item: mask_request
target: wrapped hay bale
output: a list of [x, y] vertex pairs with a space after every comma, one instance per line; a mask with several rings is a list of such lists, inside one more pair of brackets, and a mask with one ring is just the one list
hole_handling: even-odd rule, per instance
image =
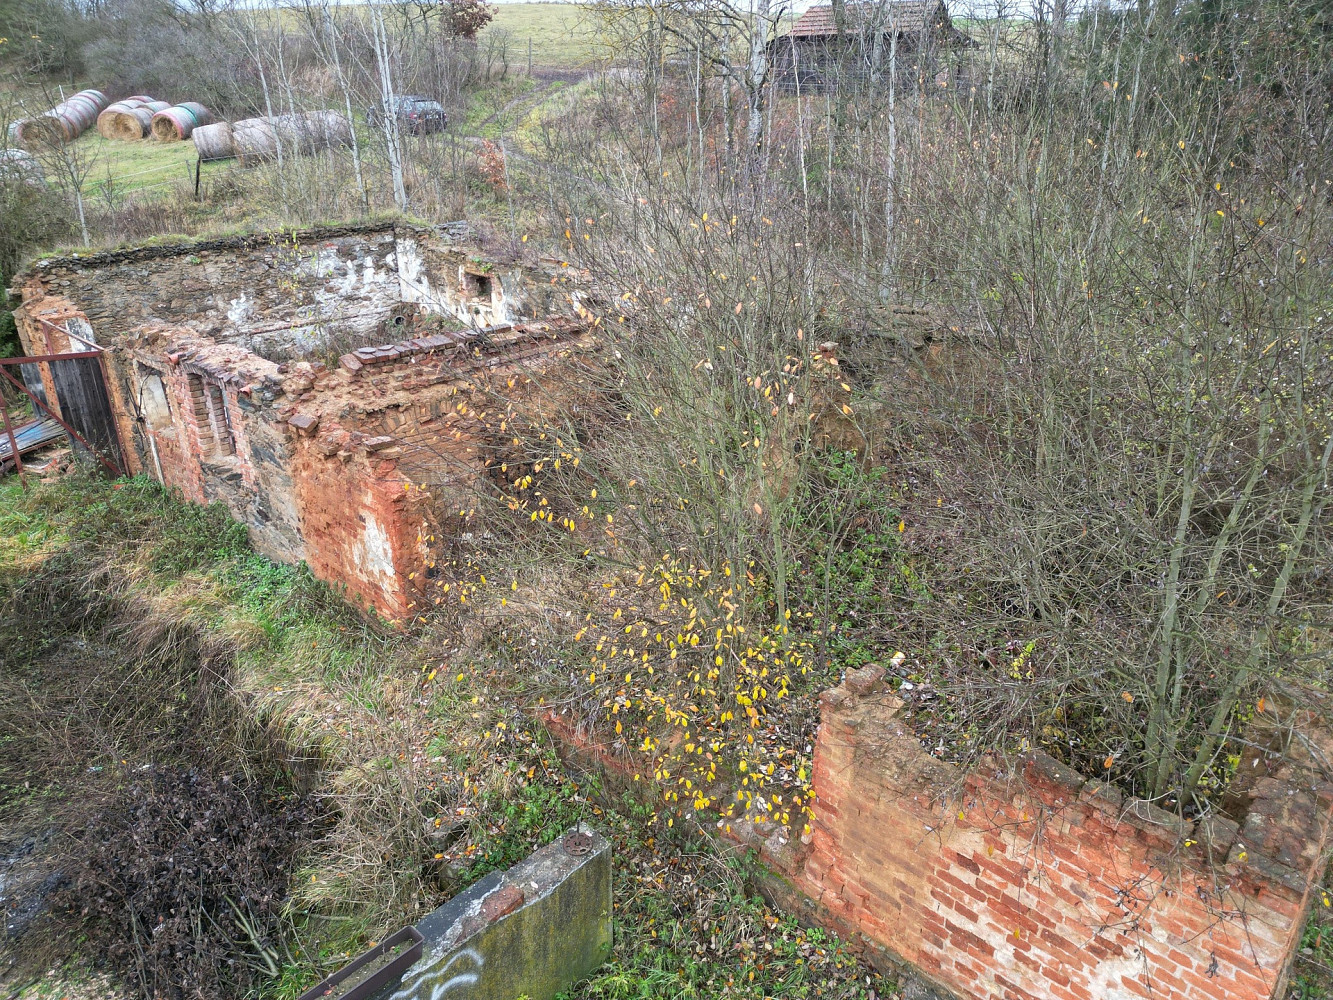
[[232, 124], [233, 147], [234, 155], [239, 158], [243, 166], [250, 166], [276, 157], [279, 138], [278, 122], [282, 116], [273, 119], [265, 118], [245, 119]]
[[279, 143], [297, 153], [310, 153], [337, 145], [349, 145], [351, 141], [351, 125], [344, 114], [334, 111], [315, 111], [243, 120], [232, 124], [235, 154], [244, 166], [251, 166], [277, 157]]
[[212, 123], [212, 115], [204, 105], [193, 102], [187, 102], [157, 112], [153, 117], [151, 127], [153, 137], [157, 140], [167, 142], [183, 140], [190, 137], [195, 128]]
[[230, 122], [218, 122], [218, 123], [198, 126], [192, 131], [191, 138], [195, 145], [198, 156], [205, 161], [228, 159], [235, 155], [232, 127]]
[[170, 107], [169, 103], [139, 96], [119, 101], [107, 107], [97, 119], [98, 132], [105, 138], [120, 141], [138, 141], [148, 134], [153, 114]]
[[18, 140], [25, 145], [70, 143], [95, 123], [100, 111], [107, 105], [107, 97], [99, 90], [90, 90], [81, 91], [42, 115], [21, 122], [17, 131]]
[[19, 149], [5, 148], [0, 150], [0, 181], [7, 180], [17, 181], [36, 187], [42, 187], [46, 184], [44, 172], [36, 159], [29, 153]]

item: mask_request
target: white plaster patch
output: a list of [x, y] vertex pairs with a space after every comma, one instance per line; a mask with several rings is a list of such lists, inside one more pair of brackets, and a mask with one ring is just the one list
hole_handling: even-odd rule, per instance
[[376, 575], [383, 577], [387, 585], [386, 589], [391, 589], [395, 578], [392, 548], [389, 537], [383, 528], [372, 515], [366, 514], [366, 526], [356, 553], [357, 563], [360, 569], [369, 577]]
[[396, 257], [401, 299], [405, 302], [419, 303], [425, 313], [444, 313], [438, 297], [431, 285], [429, 275], [417, 244], [410, 240], [398, 240]]
[[350, 295], [354, 293], [356, 289], [358, 281], [358, 271], [356, 261], [348, 261], [346, 264], [346, 274], [338, 288], [338, 294], [343, 295]]
[[230, 301], [227, 311], [227, 316], [230, 322], [237, 325], [242, 324], [254, 312], [254, 304], [244, 291], [239, 297]]

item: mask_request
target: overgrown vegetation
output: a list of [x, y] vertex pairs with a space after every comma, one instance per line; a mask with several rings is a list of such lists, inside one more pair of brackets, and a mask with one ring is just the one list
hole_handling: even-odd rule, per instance
[[[850, 31], [823, 90], [777, 79], [766, 55], [785, 9], [615, 0], [595, 9], [625, 66], [560, 89], [497, 82], [510, 54], [458, 77], [437, 23], [384, 3], [391, 40], [312, 4], [287, 21], [236, 18], [237, 105], [373, 102], [379, 63], [450, 94], [451, 109], [485, 144], [358, 131], [357, 152], [274, 162], [206, 195], [233, 222], [354, 216], [391, 207], [440, 220], [472, 214], [488, 250], [508, 258], [547, 251], [589, 271], [599, 291], [579, 306], [605, 349], [556, 411], [529, 412], [506, 398], [472, 419], [497, 442], [480, 493], [458, 497], [444, 462], [411, 485], [434, 500], [450, 533], [438, 556], [463, 573], [438, 582], [430, 612], [399, 635], [339, 612], [305, 576], [229, 550], [202, 576], [192, 569], [218, 553], [183, 545], [168, 558], [116, 539], [121, 508], [92, 510], [125, 564], [176, 578], [170, 614], [233, 643], [252, 710], [330, 770], [335, 804], [320, 856], [294, 879], [288, 912], [343, 920], [303, 946], [313, 967], [364, 929], [388, 927], [596, 809], [585, 784], [563, 773], [531, 715], [539, 708], [572, 713], [635, 765], [661, 809], [601, 815], [635, 852], [671, 843], [673, 863], [689, 868], [677, 821], [807, 823], [814, 695], [852, 666], [885, 662], [928, 751], [961, 764], [1036, 747], [1188, 818], [1216, 810], [1249, 719], [1328, 683], [1333, 245], [1333, 25], [1323, 4], [1255, 0], [1115, 6], [1036, 2], [1028, 15], [960, 20], [974, 46]], [[684, 905], [668, 877], [633, 897], [631, 947], [591, 996], [796, 990], [821, 984], [725, 972], [717, 942], [759, 933], [760, 911], [726, 893]], [[13, 554], [59, 544], [31, 499]], [[689, 912], [697, 962], [660, 929], [662, 904]], [[867, 16], [892, 29], [892, 8], [870, 3]]]
[[[0, 802], [6, 831], [50, 831], [50, 845], [23, 872], [36, 885], [54, 870], [62, 874], [47, 915], [7, 954], [9, 979], [72, 953], [107, 961], [136, 995], [257, 995], [292, 998], [364, 943], [414, 918], [495, 868], [509, 866], [580, 821], [592, 821], [617, 836], [618, 923], [615, 961], [574, 995], [588, 997], [774, 995], [860, 997], [886, 988], [832, 939], [800, 930], [755, 899], [743, 866], [713, 858], [689, 831], [631, 800], [612, 799], [592, 777], [567, 773], [533, 718], [543, 696], [500, 667], [485, 646], [461, 649], [451, 612], [415, 635], [393, 634], [358, 618], [305, 573], [253, 555], [223, 511], [179, 502], [146, 481], [70, 480], [24, 493], [15, 483], [5, 488], [2, 568], [5, 669], [0, 675]], [[129, 908], [140, 921], [118, 920]]]
[[[903, 672], [933, 703], [919, 715], [933, 751], [958, 760], [1036, 745], [1170, 808], [1197, 815], [1226, 775], [1227, 745], [1266, 692], [1298, 698], [1301, 684], [1322, 684], [1327, 663], [1329, 397], [1329, 185], [1326, 32], [1317, 16], [1274, 33], [1278, 6], [1230, 4], [1225, 17], [1148, 5], [1142, 13], [1095, 8], [982, 40], [979, 51], [883, 53], [883, 75], [856, 76], [840, 93], [765, 104], [763, 142], [749, 149], [730, 134], [727, 70], [718, 61], [605, 90], [547, 128], [548, 158], [610, 186], [561, 189], [549, 209], [565, 221], [566, 252], [609, 280], [615, 299], [596, 314], [621, 353], [605, 393], [617, 430], [569, 428], [580, 476], [635, 513], [595, 553], [650, 567], [669, 546], [709, 571], [741, 563], [756, 597], [737, 602], [757, 630], [782, 622], [814, 454], [845, 441], [890, 467], [915, 589], [896, 597], [873, 642], [883, 654], [905, 650]], [[715, 50], [718, 25], [681, 8], [660, 42], [674, 58]], [[572, 517], [579, 494], [553, 486], [551, 451], [530, 503]], [[809, 381], [826, 338], [840, 374]], [[662, 114], [628, 115], [647, 101]]]

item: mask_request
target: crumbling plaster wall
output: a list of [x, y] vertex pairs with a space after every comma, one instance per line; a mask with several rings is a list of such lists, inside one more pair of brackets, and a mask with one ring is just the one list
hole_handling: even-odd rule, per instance
[[566, 290], [547, 280], [534, 281], [532, 272], [522, 267], [493, 264], [434, 228], [385, 223], [376, 226], [325, 228], [296, 233], [275, 233], [124, 249], [39, 261], [20, 286], [26, 301], [30, 287], [74, 303], [104, 344], [150, 323], [182, 327], [224, 343], [237, 344], [273, 361], [293, 360], [342, 341], [387, 342], [399, 339], [386, 324], [401, 310], [439, 315], [476, 328], [523, 321], [571, 311]]
[[[117, 425], [131, 473], [149, 474], [196, 503], [223, 502], [248, 528], [256, 549], [280, 561], [306, 561], [315, 574], [391, 619], [410, 615], [421, 599], [430, 554], [426, 539], [439, 528], [438, 502], [449, 486], [467, 486], [486, 469], [475, 414], [540, 394], [549, 384], [568, 392], [568, 380], [544, 375], [586, 351], [591, 342], [570, 315], [581, 306], [573, 269], [497, 268], [428, 229], [388, 225], [139, 248], [43, 262], [21, 279], [20, 336], [29, 355], [84, 349], [64, 331], [84, 332], [102, 346]], [[331, 327], [343, 338], [396, 341], [353, 350], [331, 369], [320, 360], [274, 361], [328, 348]], [[428, 481], [441, 489], [414, 495], [407, 486]]]

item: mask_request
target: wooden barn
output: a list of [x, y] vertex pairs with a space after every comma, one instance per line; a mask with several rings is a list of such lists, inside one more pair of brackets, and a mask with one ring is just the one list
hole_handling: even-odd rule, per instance
[[776, 37], [768, 47], [776, 85], [789, 92], [824, 93], [837, 88], [839, 84], [878, 78], [888, 70], [895, 35], [899, 80], [907, 84], [922, 75], [934, 76], [936, 54], [943, 49], [973, 47], [976, 43], [955, 28], [943, 0], [874, 0], [811, 6], [786, 34]]

